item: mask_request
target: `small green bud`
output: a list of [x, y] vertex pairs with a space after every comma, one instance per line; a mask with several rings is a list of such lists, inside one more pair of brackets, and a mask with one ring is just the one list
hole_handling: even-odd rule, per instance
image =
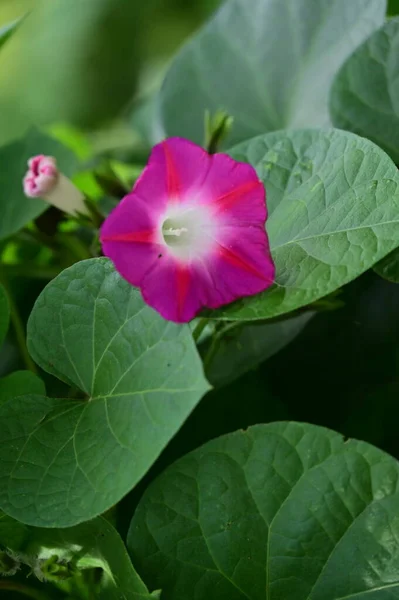
[[57, 582], [71, 578], [76, 574], [77, 570], [76, 566], [70, 562], [61, 559], [56, 555], [54, 555], [45, 560], [39, 560], [33, 570], [38, 579], [42, 581]]

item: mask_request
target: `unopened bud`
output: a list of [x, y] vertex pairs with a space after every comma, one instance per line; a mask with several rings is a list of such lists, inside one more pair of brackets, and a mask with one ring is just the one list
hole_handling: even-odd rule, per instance
[[78, 569], [73, 563], [61, 559], [56, 555], [54, 555], [45, 560], [39, 559], [33, 567], [33, 571], [38, 579], [42, 581], [59, 582], [71, 578], [76, 574]]
[[55, 158], [42, 155], [39, 155], [32, 158], [28, 161], [28, 171], [23, 180], [24, 193], [27, 197], [34, 198], [40, 197], [59, 209], [72, 215], [81, 214], [88, 214], [84, 195], [69, 179], [59, 172]]

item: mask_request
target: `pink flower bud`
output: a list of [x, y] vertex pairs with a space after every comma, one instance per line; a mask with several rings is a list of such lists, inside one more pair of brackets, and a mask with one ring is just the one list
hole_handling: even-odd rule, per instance
[[59, 175], [55, 158], [42, 155], [38, 155], [30, 159], [28, 162], [29, 169], [24, 178], [23, 182], [25, 195], [32, 198], [43, 197], [52, 190], [56, 183]]
[[73, 215], [79, 213], [86, 214], [88, 213], [83, 194], [69, 179], [59, 172], [55, 158], [42, 155], [38, 155], [31, 158], [28, 162], [28, 170], [23, 180], [23, 187], [25, 195], [30, 198], [42, 198], [49, 203], [63, 211]]

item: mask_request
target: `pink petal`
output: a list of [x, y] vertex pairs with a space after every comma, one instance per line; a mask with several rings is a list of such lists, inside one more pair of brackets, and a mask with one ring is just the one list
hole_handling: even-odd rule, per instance
[[122, 276], [133, 285], [139, 286], [145, 274], [157, 259], [161, 251], [157, 244], [157, 212], [147, 203], [134, 193], [124, 198], [118, 206], [105, 221], [101, 229], [100, 236], [104, 254], [112, 259]]
[[39, 166], [40, 163], [44, 157], [44, 155], [37, 155], [28, 160], [28, 166], [33, 173], [34, 176], [38, 176]]
[[125, 241], [134, 241], [133, 239], [129, 240], [129, 236], [142, 232], [147, 232], [154, 231], [158, 224], [158, 211], [153, 208], [150, 204], [137, 195], [135, 191], [125, 197], [104, 222], [101, 229], [100, 238], [103, 242], [112, 241], [122, 241], [125, 237]]
[[155, 208], [161, 209], [167, 201], [181, 201], [190, 196], [190, 191], [200, 189], [201, 185], [207, 174], [210, 163], [210, 157], [203, 149], [188, 141], [181, 138], [169, 138], [154, 147], [147, 166], [138, 180], [134, 188], [134, 192], [149, 203]]
[[206, 182], [206, 187], [211, 200], [213, 213], [223, 217], [223, 222], [238, 225], [246, 225], [253, 223], [265, 222], [267, 215], [265, 192], [265, 188], [258, 178], [255, 169], [250, 165], [238, 162], [223, 154], [216, 154], [212, 157], [213, 163]]
[[121, 242], [103, 242], [102, 243], [104, 255], [110, 258], [113, 262], [117, 270], [123, 278], [133, 285], [139, 287], [141, 286], [146, 275], [150, 273], [164, 257], [163, 248], [151, 243], [129, 242], [131, 243]]
[[165, 319], [177, 322], [187, 322], [193, 318], [192, 316], [198, 312], [200, 304], [196, 295], [193, 291], [194, 280], [195, 273], [187, 266], [180, 264], [170, 256], [168, 255], [163, 259], [159, 260], [158, 267], [147, 273], [142, 282], [141, 289], [144, 300], [151, 306], [157, 310]]

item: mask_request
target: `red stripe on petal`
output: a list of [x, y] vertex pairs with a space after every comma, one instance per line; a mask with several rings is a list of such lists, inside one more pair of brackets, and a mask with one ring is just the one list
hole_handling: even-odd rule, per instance
[[176, 201], [180, 199], [180, 183], [178, 174], [174, 160], [171, 151], [167, 145], [167, 141], [161, 143], [165, 154], [167, 178], [167, 191], [169, 200], [176, 200]]
[[218, 243], [219, 250], [218, 252], [220, 257], [224, 260], [232, 265], [249, 273], [269, 283], [272, 283], [272, 280], [268, 277], [267, 277], [253, 265], [241, 257], [230, 249], [225, 248], [225, 247]]
[[156, 235], [156, 230], [146, 230], [144, 231], [131, 232], [123, 233], [119, 233], [101, 236], [101, 242], [127, 242], [150, 243], [155, 243]]
[[177, 280], [177, 315], [180, 322], [184, 322], [184, 309], [189, 287], [190, 279], [190, 275], [189, 270], [186, 266], [177, 265], [177, 270], [176, 274]]
[[242, 196], [254, 190], [259, 186], [264, 185], [258, 181], [252, 181], [237, 187], [229, 192], [221, 196], [212, 203], [218, 211], [227, 210], [237, 202], [241, 200]]

